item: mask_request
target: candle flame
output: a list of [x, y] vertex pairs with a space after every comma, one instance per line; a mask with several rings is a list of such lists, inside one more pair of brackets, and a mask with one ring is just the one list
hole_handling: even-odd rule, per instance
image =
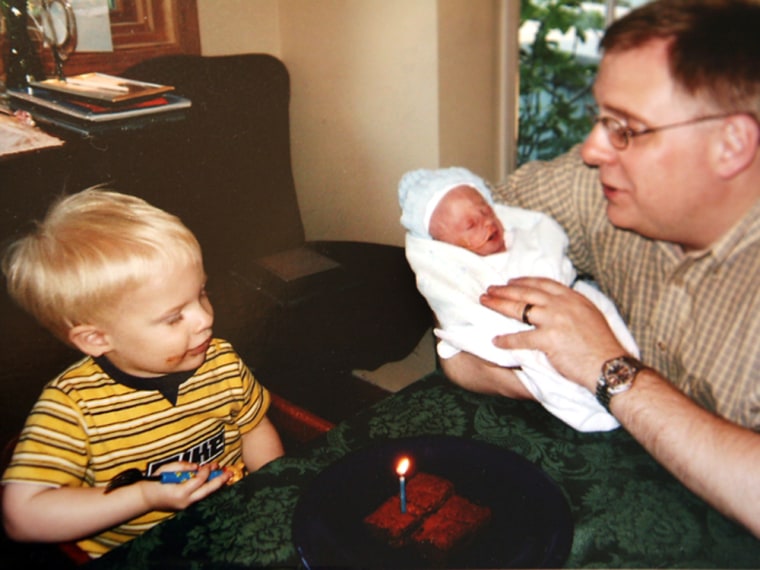
[[399, 476], [404, 476], [407, 472], [410, 466], [410, 461], [408, 457], [403, 457], [397, 465], [396, 472]]

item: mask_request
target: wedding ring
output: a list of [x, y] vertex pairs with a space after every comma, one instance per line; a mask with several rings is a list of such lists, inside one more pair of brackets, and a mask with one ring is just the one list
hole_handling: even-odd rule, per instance
[[529, 319], [529, 313], [535, 305], [529, 303], [527, 304], [526, 304], [522, 312], [521, 320], [526, 324], [532, 326], [534, 326], [533, 325]]

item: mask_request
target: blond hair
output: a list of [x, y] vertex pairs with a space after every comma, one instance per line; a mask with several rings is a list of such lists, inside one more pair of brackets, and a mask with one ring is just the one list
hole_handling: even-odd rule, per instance
[[75, 325], [88, 323], [107, 314], [123, 294], [149, 276], [159, 267], [173, 267], [180, 264], [202, 263], [201, 247], [192, 232], [176, 217], [136, 197], [100, 188], [92, 188], [60, 199], [52, 205], [45, 217], [30, 233], [10, 245], [3, 258], [2, 267], [11, 297], [61, 340], [68, 343], [68, 331]]

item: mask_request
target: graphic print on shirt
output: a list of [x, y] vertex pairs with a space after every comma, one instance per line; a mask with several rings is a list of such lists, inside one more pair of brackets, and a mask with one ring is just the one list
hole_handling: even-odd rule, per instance
[[200, 465], [207, 463], [216, 458], [221, 456], [224, 450], [224, 430], [222, 429], [219, 433], [183, 452], [148, 464], [146, 475], [151, 476], [164, 465], [178, 461], [184, 461], [196, 463]]

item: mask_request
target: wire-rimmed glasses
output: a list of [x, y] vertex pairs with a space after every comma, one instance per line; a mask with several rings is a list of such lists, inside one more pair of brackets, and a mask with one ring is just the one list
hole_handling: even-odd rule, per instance
[[706, 115], [687, 120], [669, 124], [647, 128], [640, 130], [635, 130], [621, 121], [611, 116], [600, 116], [591, 108], [593, 121], [602, 125], [612, 146], [618, 150], [623, 150], [627, 148], [632, 138], [664, 130], [691, 125], [712, 120], [722, 119], [738, 113], [734, 112]]

